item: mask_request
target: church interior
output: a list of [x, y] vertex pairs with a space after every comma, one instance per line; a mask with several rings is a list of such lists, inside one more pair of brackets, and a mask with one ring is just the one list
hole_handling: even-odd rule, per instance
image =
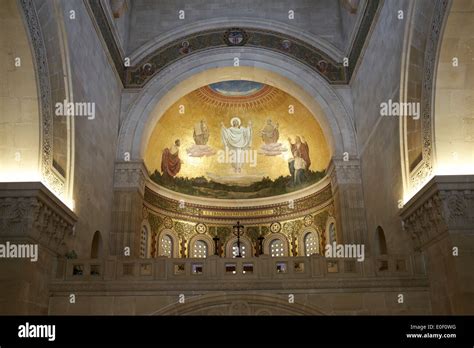
[[0, 315], [274, 315], [474, 315], [474, 45], [474, 0], [458, 0], [0, 0]]

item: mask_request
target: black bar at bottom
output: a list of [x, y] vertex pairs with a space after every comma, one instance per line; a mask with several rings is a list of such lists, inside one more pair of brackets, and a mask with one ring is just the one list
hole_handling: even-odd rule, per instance
[[[42, 346], [97, 345], [128, 345], [134, 347], [146, 345], [162, 346], [166, 344], [205, 345], [233, 343], [245, 345], [245, 342], [256, 344], [284, 344], [290, 346], [301, 343], [316, 344], [334, 344], [423, 345], [469, 346], [474, 347], [474, 316], [342, 316], [286, 317], [281, 316], [267, 317], [242, 316], [238, 317], [210, 317], [187, 316], [183, 317], [135, 316], [0, 316], [0, 348], [31, 345], [37, 347]], [[54, 340], [52, 340], [52, 328], [42, 325], [54, 325]], [[45, 337], [18, 337], [23, 336], [39, 335], [41, 332]]]

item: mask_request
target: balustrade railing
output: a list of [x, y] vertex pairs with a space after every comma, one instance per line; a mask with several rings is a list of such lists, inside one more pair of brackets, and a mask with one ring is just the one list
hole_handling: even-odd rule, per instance
[[153, 280], [157, 281], [164, 280], [182, 281], [197, 280], [213, 280], [288, 279], [308, 278], [393, 277], [407, 277], [425, 274], [421, 262], [415, 262], [413, 256], [401, 255], [388, 255], [366, 258], [363, 262], [359, 262], [355, 259], [335, 258], [328, 258], [318, 255], [307, 257], [270, 257], [266, 255], [253, 258], [221, 258], [213, 255], [207, 258], [172, 258], [162, 257], [146, 259], [127, 259], [123, 258], [93, 259], [58, 259], [56, 276], [56, 280], [65, 280], [69, 281], [80, 280]]

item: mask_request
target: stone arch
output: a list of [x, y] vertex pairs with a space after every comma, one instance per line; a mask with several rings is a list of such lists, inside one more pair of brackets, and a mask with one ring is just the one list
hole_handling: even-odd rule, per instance
[[154, 233], [152, 229], [148, 220], [144, 219], [141, 224], [138, 237], [138, 248], [137, 246], [138, 251], [137, 255], [143, 258], [147, 258], [151, 257], [154, 253], [153, 238], [154, 240]]
[[196, 234], [189, 240], [188, 247], [188, 257], [191, 258], [192, 256], [193, 247], [196, 242], [196, 241], [200, 240], [204, 241], [207, 245], [208, 249], [207, 252], [207, 256], [211, 256], [214, 255], [215, 250], [214, 243], [213, 239], [207, 235], [203, 234]]
[[[73, 102], [72, 80], [67, 35], [64, 20], [64, 10], [61, 2], [44, 3], [42, 10], [51, 14], [50, 20], [54, 24], [45, 25], [42, 18], [37, 15], [37, 5], [31, 0], [19, 1], [22, 10], [29, 38], [36, 78], [40, 132], [40, 141], [38, 155], [38, 174], [34, 181], [41, 181], [61, 200], [73, 210], [74, 158], [74, 117], [54, 117], [54, 109], [57, 102], [63, 103], [63, 101]], [[61, 63], [58, 64], [49, 64], [48, 62], [53, 60]], [[54, 47], [47, 49], [46, 41]], [[64, 76], [63, 79], [56, 80], [57, 75]], [[52, 88], [53, 83], [58, 85]], [[53, 57], [51, 52], [57, 55]]]
[[288, 239], [284, 234], [280, 233], [270, 233], [265, 236], [265, 238], [263, 242], [263, 254], [268, 255], [270, 255], [270, 246], [273, 240], [278, 239], [282, 241], [283, 243], [284, 254], [285, 256], [289, 256], [290, 255], [289, 250], [289, 243]]
[[306, 252], [305, 239], [307, 234], [310, 233], [317, 237], [318, 244], [318, 253], [321, 254], [321, 237], [316, 228], [312, 226], [307, 226], [309, 227], [303, 227], [298, 235], [298, 239], [299, 253], [300, 256], [306, 256], [305, 250]]
[[442, 36], [446, 24], [451, 2], [447, 0], [437, 0], [428, 3], [418, 2], [410, 3], [405, 30], [404, 46], [402, 53], [402, 59], [400, 89], [400, 103], [419, 103], [420, 107], [419, 119], [415, 120], [411, 117], [400, 117], [400, 142], [401, 166], [403, 185], [403, 198], [404, 204], [419, 191], [437, 172], [437, 161], [435, 131], [435, 99], [438, 69]]
[[311, 305], [296, 303], [289, 304], [288, 299], [285, 295], [265, 294], [251, 294], [247, 293], [243, 294], [235, 294], [209, 293], [209, 294], [194, 296], [186, 299], [185, 303], [178, 306], [174, 303], [169, 305], [154, 312], [150, 315], [204, 315], [208, 314], [217, 315], [255, 315], [263, 313], [274, 315], [327, 315], [319, 309]]
[[325, 231], [324, 230], [326, 244], [329, 244], [331, 239], [330, 238], [330, 226], [333, 225], [335, 230], [335, 233], [336, 243], [340, 241], [340, 236], [338, 236], [338, 230], [335, 218], [333, 217], [329, 217], [326, 222]]
[[174, 258], [178, 258], [179, 256], [179, 238], [175, 231], [171, 229], [166, 229], [161, 230], [157, 237], [156, 244], [157, 251], [156, 254], [158, 256], [162, 256], [161, 253], [161, 242], [163, 235], [167, 235], [171, 238], [172, 242], [172, 257]]
[[90, 255], [91, 259], [95, 259], [102, 258], [104, 255], [104, 248], [102, 239], [100, 231], [96, 231], [93, 236], [91, 244], [91, 251]]
[[[345, 151], [357, 158], [357, 148], [352, 117], [342, 97], [320, 75], [303, 64], [278, 53], [251, 47], [232, 47], [223, 49], [219, 48], [197, 53], [190, 57], [185, 57], [159, 72], [143, 89], [134, 99], [130, 106], [120, 131], [117, 155], [117, 159], [122, 160], [124, 153], [130, 153], [132, 158], [136, 160], [142, 159], [150, 136], [155, 124], [166, 110], [182, 96], [204, 85], [228, 79], [234, 76], [268, 84], [276, 87], [294, 96], [315, 115], [322, 129], [328, 143], [332, 156], [341, 157]], [[238, 69], [233, 68], [233, 60], [237, 55], [241, 61]]]
[[[246, 251], [246, 256], [249, 257], [253, 257], [254, 255], [254, 246], [249, 238], [245, 236], [242, 237], [240, 237], [240, 242], [245, 244], [244, 245], [248, 248]], [[232, 253], [233, 255], [232, 248], [233, 244], [237, 241], [237, 237], [233, 235], [233, 237], [229, 239], [226, 243], [225, 250], [225, 257], [232, 258]]]

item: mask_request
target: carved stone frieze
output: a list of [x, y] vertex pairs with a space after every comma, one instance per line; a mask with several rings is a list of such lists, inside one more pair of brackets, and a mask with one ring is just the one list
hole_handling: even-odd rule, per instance
[[0, 238], [10, 239], [19, 239], [28, 238], [53, 251], [59, 253], [65, 252], [65, 248], [68, 237], [72, 236], [73, 232], [73, 227], [77, 217], [63, 204], [41, 183], [0, 183]]
[[436, 176], [429, 183], [406, 204], [402, 211], [401, 215], [405, 231], [409, 233], [414, 241], [417, 248], [423, 247], [442, 234], [462, 230], [474, 230], [474, 176]]

